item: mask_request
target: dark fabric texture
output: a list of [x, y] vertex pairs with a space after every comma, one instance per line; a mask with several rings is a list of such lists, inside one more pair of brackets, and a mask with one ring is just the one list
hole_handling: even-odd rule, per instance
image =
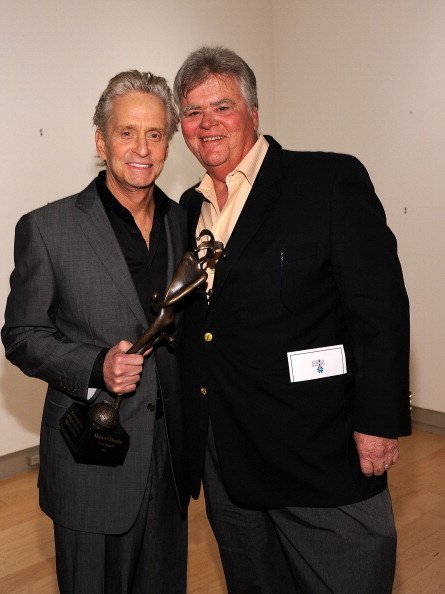
[[390, 497], [387, 490], [365, 501], [346, 506], [325, 508], [301, 507], [270, 509], [257, 509], [238, 506], [229, 497], [222, 480], [210, 425], [209, 430], [203, 479], [208, 517], [218, 543], [229, 594], [332, 594], [391, 594], [394, 576], [396, 556], [396, 533]]
[[[225, 250], [226, 258], [217, 262], [212, 296], [208, 304], [204, 296], [195, 295], [185, 316], [183, 356], [182, 360], [193, 497], [198, 496], [203, 468], [209, 413], [211, 418], [222, 475], [230, 497], [239, 504], [263, 508], [298, 506], [339, 506], [365, 500], [387, 489], [386, 476], [366, 478], [361, 472], [352, 432], [388, 437], [410, 434], [410, 416], [408, 375], [409, 341], [408, 303], [394, 237], [386, 223], [385, 214], [364, 166], [355, 158], [347, 155], [287, 151], [268, 136], [269, 149]], [[346, 374], [291, 384], [286, 353], [343, 344], [348, 368]], [[192, 187], [180, 199], [190, 212], [189, 237], [192, 246], [202, 198]], [[212, 341], [204, 340], [205, 332], [211, 333]]]
[[[98, 194], [95, 179], [87, 188], [78, 194], [49, 204], [23, 216], [17, 224], [15, 244], [15, 268], [11, 276], [11, 292], [8, 298], [2, 335], [7, 358], [28, 375], [45, 381], [48, 385], [41, 427], [39, 488], [41, 507], [55, 522], [69, 529], [107, 534], [121, 534], [132, 526], [139, 512], [146, 486], [151, 461], [156, 401], [159, 387], [164, 408], [170, 459], [173, 470], [174, 486], [181, 512], [185, 515], [189, 497], [181, 387], [178, 374], [177, 351], [163, 344], [146, 358], [140, 383], [134, 394], [125, 397], [120, 410], [121, 423], [130, 436], [130, 447], [123, 466], [111, 467], [76, 463], [59, 431], [60, 418], [74, 401], [85, 402], [92, 370], [99, 353], [123, 339], [135, 341], [147, 327], [148, 321], [124, 257]], [[166, 210], [163, 218], [168, 257], [167, 275], [169, 279], [186, 248], [186, 211], [165, 197]], [[96, 397], [96, 402], [113, 397], [103, 390]], [[181, 312], [176, 318], [178, 337], [181, 329]]]
[[142, 503], [136, 521], [126, 533], [117, 535], [106, 535], [70, 530], [56, 524], [54, 530], [56, 545], [56, 564], [60, 594], [144, 594], [152, 592], [158, 594], [186, 594], [187, 522], [180, 517], [175, 498], [168, 455], [164, 423], [160, 421], [155, 424], [155, 435], [150, 473]]

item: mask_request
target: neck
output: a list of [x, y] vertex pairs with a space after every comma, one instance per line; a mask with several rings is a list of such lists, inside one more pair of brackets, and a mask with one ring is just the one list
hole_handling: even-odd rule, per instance
[[220, 210], [222, 210], [226, 203], [228, 198], [228, 188], [226, 182], [214, 177], [210, 176], [212, 179], [218, 204]]
[[138, 188], [131, 187], [125, 188], [118, 184], [112, 176], [109, 176], [107, 171], [105, 181], [106, 185], [116, 199], [132, 213], [137, 212], [138, 210], [146, 208], [149, 203], [153, 200], [154, 188], [154, 184], [148, 187]]
[[[206, 170], [213, 182], [218, 203], [220, 210], [222, 210], [228, 199], [228, 190], [226, 182], [227, 175], [228, 175], [236, 168], [230, 167], [226, 163], [215, 167], [210, 167]], [[245, 148], [239, 159], [237, 166], [244, 158], [253, 147], [258, 139], [258, 134], [255, 132], [250, 143]]]
[[127, 191], [124, 191], [114, 183], [112, 178], [110, 179], [107, 175], [106, 180], [106, 185], [113, 195], [132, 215], [134, 220], [146, 242], [148, 242], [150, 233], [152, 226], [155, 208], [154, 197], [154, 184], [148, 188], [139, 189], [135, 188]]
[[154, 214], [155, 210], [155, 204], [153, 198], [148, 202], [144, 201], [139, 203], [135, 208], [132, 209], [128, 208], [133, 216], [135, 222], [147, 244], [149, 242], [149, 238], [153, 223]]

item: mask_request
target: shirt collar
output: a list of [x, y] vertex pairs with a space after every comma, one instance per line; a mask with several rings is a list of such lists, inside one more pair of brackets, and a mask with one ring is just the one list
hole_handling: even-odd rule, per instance
[[[107, 212], [112, 211], [124, 218], [128, 218], [128, 214], [133, 222], [133, 218], [129, 210], [122, 205], [114, 196], [105, 183], [106, 175], [106, 170], [101, 170], [96, 179], [96, 188], [100, 198]], [[169, 207], [169, 200], [162, 190], [156, 186], [155, 186], [153, 195], [155, 204], [155, 218], [162, 217], [167, 213]]]
[[[237, 173], [241, 173], [252, 187], [262, 163], [269, 144], [261, 133], [253, 146], [234, 170], [227, 175], [226, 180]], [[214, 186], [213, 182], [209, 174], [206, 172], [200, 183], [196, 188], [196, 191], [201, 192], [205, 198], [209, 191], [213, 191]]]

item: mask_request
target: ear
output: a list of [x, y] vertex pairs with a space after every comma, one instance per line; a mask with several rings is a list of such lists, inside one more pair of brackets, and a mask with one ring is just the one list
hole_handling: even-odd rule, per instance
[[252, 108], [251, 114], [254, 125], [255, 132], [259, 131], [258, 130], [259, 124], [259, 119], [258, 110], [259, 109], [255, 108], [253, 110]]
[[105, 140], [103, 133], [98, 129], [96, 129], [95, 135], [95, 139], [96, 149], [98, 156], [104, 161], [106, 161]]

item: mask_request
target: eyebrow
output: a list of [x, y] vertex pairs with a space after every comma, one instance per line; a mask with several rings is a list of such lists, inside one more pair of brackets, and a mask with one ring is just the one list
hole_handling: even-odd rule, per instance
[[[228, 103], [232, 104], [236, 103], [231, 99], [227, 98], [223, 98], [217, 101], [209, 103], [211, 107], [216, 107], [222, 104], [224, 104]], [[183, 113], [187, 113], [187, 112], [202, 108], [201, 105], [195, 104], [192, 104], [185, 106], [182, 110]]]
[[[134, 124], [123, 124], [116, 127], [116, 130], [120, 131], [121, 130], [128, 129], [135, 130], [139, 127], [138, 126]], [[148, 131], [154, 131], [165, 132], [165, 128], [163, 127], [159, 127], [153, 126], [149, 128], [148, 127]]]

